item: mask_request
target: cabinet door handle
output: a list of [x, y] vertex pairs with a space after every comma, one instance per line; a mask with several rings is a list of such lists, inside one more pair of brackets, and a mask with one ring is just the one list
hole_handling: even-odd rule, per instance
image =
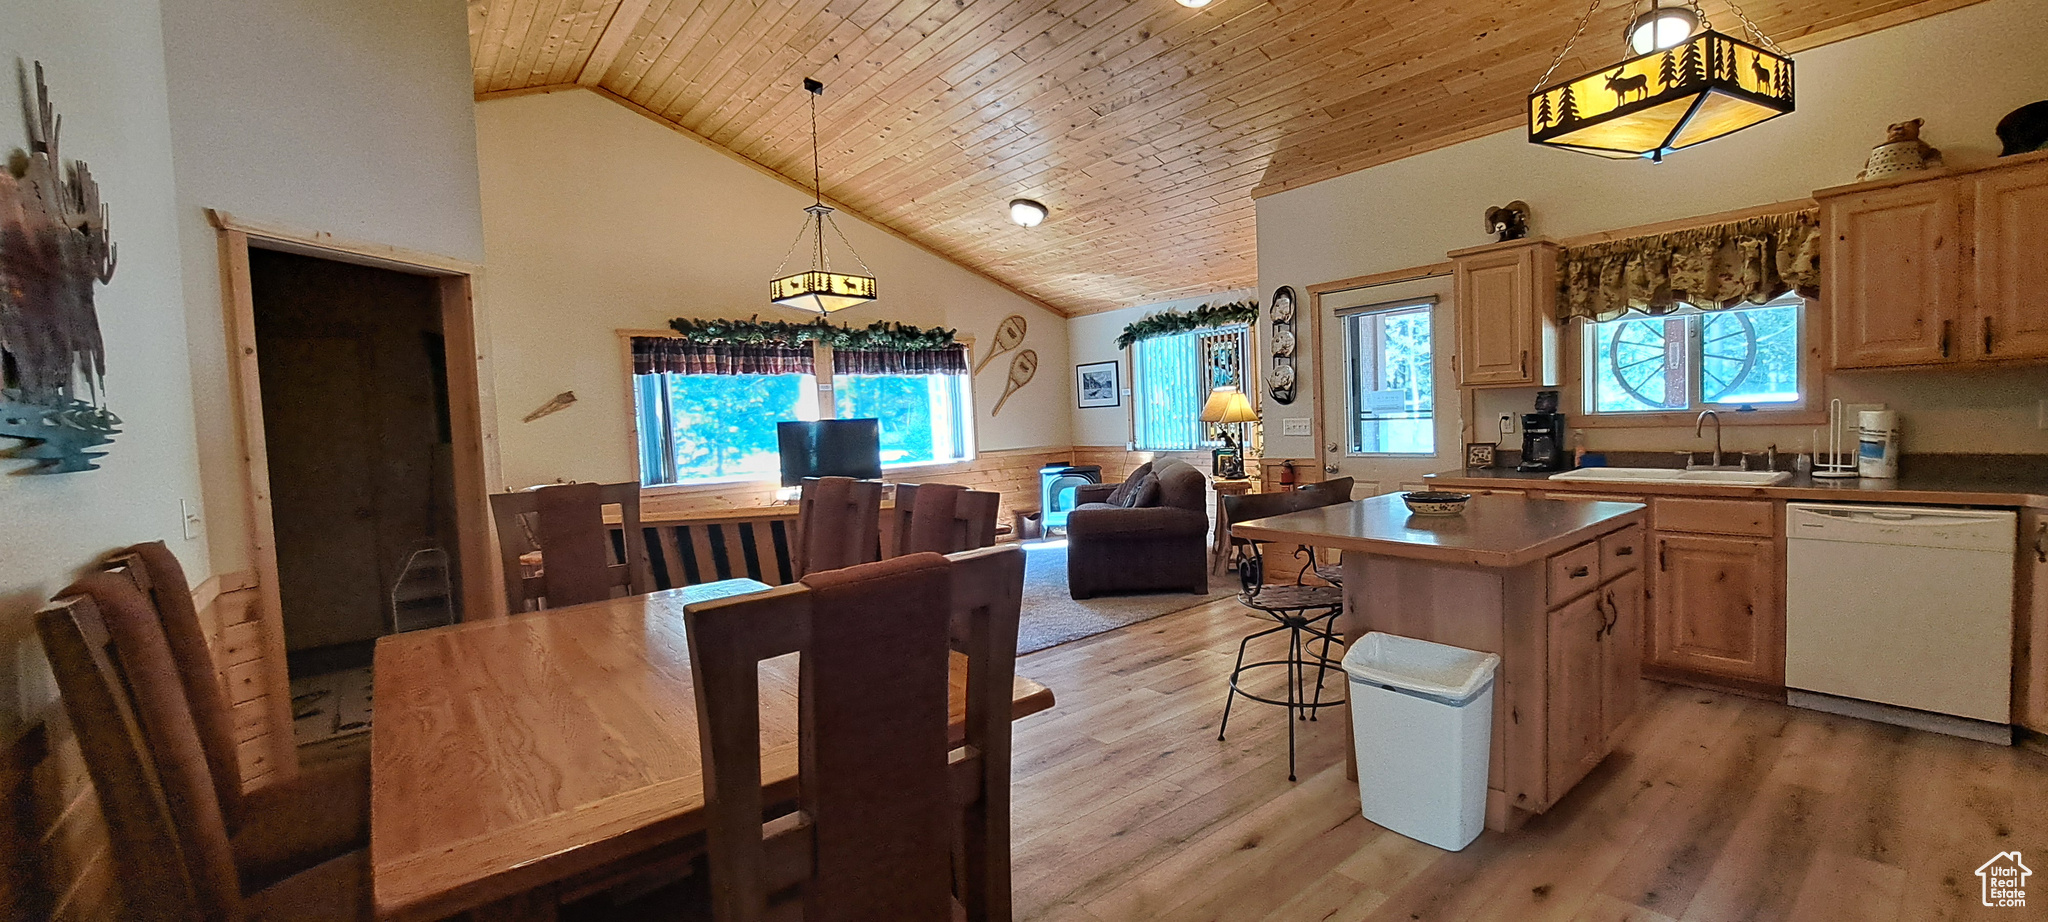
[[1952, 321], [1944, 319], [1941, 323], [1939, 335], [1939, 353], [1942, 358], [1948, 358], [1951, 354], [1951, 335]]
[[2048, 563], [2048, 520], [2045, 520], [2038, 525], [2035, 547], [2035, 552], [2038, 562]]
[[1605, 634], [1611, 636], [1619, 621], [1619, 609], [1612, 592], [1610, 590], [1605, 596], [1605, 603], [1607, 615], [1603, 630]]
[[1570, 569], [1568, 574], [1570, 578], [1583, 578], [1589, 574], [1589, 568], [1585, 566], [1578, 566]]
[[1667, 546], [1659, 542], [1658, 549], [1658, 567], [1660, 571], [1668, 570], [1668, 565]]
[[1981, 319], [1983, 354], [1990, 355], [1993, 351], [1993, 321], [1991, 317], [1986, 316]]
[[1529, 374], [1528, 367], [1528, 362], [1529, 354], [1528, 350], [1523, 350], [1520, 355], [1519, 364], [1520, 374], [1525, 376]]
[[1635, 550], [1635, 546], [1629, 545], [1617, 549], [1615, 553], [1616, 557], [1628, 557], [1633, 556]]

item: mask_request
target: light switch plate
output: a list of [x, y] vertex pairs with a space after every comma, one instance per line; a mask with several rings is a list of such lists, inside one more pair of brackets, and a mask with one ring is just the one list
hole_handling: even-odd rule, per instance
[[183, 533], [184, 539], [193, 540], [198, 538], [202, 527], [202, 519], [199, 511], [190, 500], [180, 499], [180, 505]]
[[1288, 418], [1283, 420], [1283, 434], [1289, 436], [1308, 436], [1312, 435], [1310, 421], [1306, 418]]

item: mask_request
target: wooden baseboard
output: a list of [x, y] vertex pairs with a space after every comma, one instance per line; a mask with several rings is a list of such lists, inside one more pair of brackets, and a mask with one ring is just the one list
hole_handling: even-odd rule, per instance
[[1739, 695], [1782, 703], [1786, 702], [1785, 687], [1748, 680], [1714, 675], [1676, 668], [1645, 663], [1642, 667], [1641, 674], [1643, 678], [1673, 684]]

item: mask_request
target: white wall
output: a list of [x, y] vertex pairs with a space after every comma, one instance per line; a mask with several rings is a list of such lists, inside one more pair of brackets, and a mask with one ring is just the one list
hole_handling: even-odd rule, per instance
[[[55, 696], [39, 645], [33, 639], [32, 612], [108, 550], [142, 541], [165, 538], [198, 580], [208, 574], [203, 544], [181, 539], [178, 499], [200, 496], [177, 238], [165, 77], [157, 4], [135, 0], [0, 0], [0, 67], [0, 157], [27, 144], [18, 73], [43, 61], [56, 111], [61, 115], [60, 154], [89, 162], [109, 209], [119, 262], [112, 282], [99, 288], [96, 303], [107, 358], [107, 406], [125, 421], [97, 471], [17, 477], [27, 462], [0, 460], [0, 745], [13, 740], [24, 717], [42, 716]], [[18, 446], [15, 440], [0, 439], [0, 449]]]
[[[1220, 304], [1259, 298], [1251, 289], [1238, 289], [1073, 317], [1067, 323], [1072, 352], [1071, 363], [1066, 372], [1071, 382], [1076, 373], [1073, 366], [1114, 360], [1119, 362], [1121, 385], [1127, 390], [1132, 387], [1131, 371], [1125, 351], [1116, 346], [1116, 339], [1128, 324], [1153, 314], [1171, 310], [1190, 311], [1204, 304]], [[1100, 447], [1128, 447], [1133, 435], [1131, 423], [1131, 398], [1128, 394], [1121, 396], [1119, 406], [1111, 408], [1076, 408], [1072, 410], [1073, 441], [1076, 445]], [[1256, 403], [1263, 399], [1263, 387], [1250, 388]]]
[[[1992, 128], [2007, 111], [2048, 94], [2048, 12], [2039, 0], [1994, 0], [1798, 54], [1798, 112], [1654, 163], [1613, 161], [1531, 145], [1519, 128], [1263, 198], [1256, 203], [1261, 292], [1440, 262], [1447, 251], [1488, 242], [1480, 218], [1485, 207], [1520, 198], [1531, 204], [1536, 233], [1564, 237], [1801, 198], [1817, 189], [1851, 182], [1887, 125], [1919, 116], [1928, 120], [1922, 137], [1945, 151], [1951, 164], [1982, 163], [1998, 151]], [[1842, 376], [1830, 390], [1849, 399], [1888, 402], [1904, 411], [1908, 450], [1981, 451], [2048, 451], [2048, 433], [2033, 429], [2034, 400], [2048, 395], [2038, 369], [1984, 374], [1912, 373]], [[1680, 448], [1691, 442], [1690, 431], [1590, 429], [1593, 447]], [[1495, 407], [1519, 411], [1530, 406], [1530, 391], [1486, 394], [1475, 417], [1484, 421]], [[1313, 456], [1310, 440], [1283, 436], [1267, 431], [1267, 455]], [[1731, 444], [1791, 443], [1780, 431], [1732, 435]]]
[[400, 0], [265, 0], [163, 0], [162, 52], [167, 68], [181, 248], [191, 345], [190, 363], [204, 465], [207, 522], [213, 565], [223, 573], [248, 567], [246, 478], [228, 363], [218, 239], [203, 210], [217, 208], [247, 219], [481, 263], [484, 251], [478, 190], [467, 16], [461, 4]]
[[[480, 102], [476, 107], [488, 257], [501, 460], [508, 487], [564, 479], [615, 481], [636, 478], [628, 368], [615, 329], [663, 329], [677, 316], [806, 320], [808, 315], [768, 303], [765, 288], [801, 225], [810, 196], [711, 147], [589, 92], [573, 91]], [[1029, 328], [1022, 347], [1038, 352], [1038, 370], [994, 418], [988, 413], [1002, 395], [1011, 354], [1001, 355], [974, 379], [978, 439], [981, 450], [1069, 445], [1072, 393], [1067, 328], [1060, 317], [988, 280], [843, 212], [836, 222], [878, 279], [877, 302], [835, 313], [832, 321], [860, 326], [879, 320], [954, 328], [985, 349], [1002, 317], [1024, 314]], [[523, 415], [563, 390], [580, 398], [571, 408], [526, 424]]]

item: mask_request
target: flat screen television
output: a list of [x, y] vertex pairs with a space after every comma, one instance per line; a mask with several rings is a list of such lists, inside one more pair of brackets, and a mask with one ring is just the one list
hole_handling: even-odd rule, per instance
[[809, 422], [794, 421], [777, 423], [782, 486], [798, 486], [807, 477], [841, 476], [859, 479], [878, 479], [882, 476], [878, 418], [821, 420]]

